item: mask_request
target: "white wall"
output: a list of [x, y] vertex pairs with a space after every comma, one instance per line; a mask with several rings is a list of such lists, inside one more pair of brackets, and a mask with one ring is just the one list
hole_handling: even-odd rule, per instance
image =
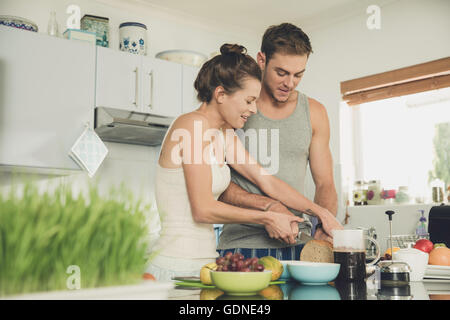
[[[150, 57], [163, 50], [180, 49], [195, 50], [208, 55], [219, 50], [221, 44], [227, 42], [244, 44], [251, 55], [256, 56], [259, 39], [242, 31], [237, 32], [232, 27], [225, 29], [203, 24], [182, 14], [177, 14], [145, 5], [135, 1], [107, 0], [0, 0], [0, 14], [18, 16], [31, 20], [37, 24], [40, 33], [46, 33], [50, 12], [55, 10], [60, 29], [60, 33], [64, 32], [67, 18], [66, 9], [68, 5], [75, 4], [81, 7], [81, 18], [85, 13], [109, 18], [110, 34], [110, 48], [118, 48], [120, 23], [128, 21], [134, 21], [147, 24], [149, 45], [147, 53]], [[149, 203], [153, 203], [153, 211], [148, 215], [151, 219], [150, 228], [151, 238], [159, 229], [159, 222], [152, 213], [156, 213], [154, 201], [154, 177], [156, 163], [160, 148], [113, 143], [106, 143], [109, 153], [93, 180], [97, 181], [100, 193], [106, 193], [111, 185], [118, 186], [122, 181], [130, 189]], [[43, 189], [60, 180], [73, 183], [74, 193], [84, 189], [90, 180], [85, 173], [60, 178], [54, 178], [42, 175], [39, 180], [39, 186]], [[10, 174], [0, 171], [0, 184], [5, 190], [10, 184], [12, 179]]]
[[[341, 122], [340, 97], [340, 82], [442, 58], [450, 55], [450, 0], [400, 0], [381, 6], [381, 30], [369, 30], [366, 25], [366, 21], [369, 16], [364, 10], [359, 15], [323, 28], [309, 32], [305, 29], [311, 40], [314, 53], [310, 57], [305, 75], [299, 88], [309, 95], [324, 104], [327, 109], [330, 120], [331, 130], [331, 140], [330, 144], [335, 164], [335, 170], [339, 171], [346, 154], [341, 154], [340, 127], [352, 125], [345, 119]], [[341, 198], [338, 218], [344, 219], [345, 201], [342, 192], [342, 188], [338, 187]], [[310, 196], [315, 192], [310, 179], [307, 188], [307, 194]], [[338, 172], [336, 172], [338, 186], [342, 183]], [[374, 0], [367, 4], [376, 4], [380, 1]]]
[[388, 216], [384, 213], [388, 210], [392, 210], [396, 213], [393, 215], [392, 226], [392, 235], [415, 235], [415, 230], [418, 225], [421, 214], [419, 210], [424, 210], [424, 215], [428, 220], [430, 208], [435, 205], [429, 204], [417, 204], [415, 205], [374, 205], [358, 207], [348, 207], [348, 214], [349, 216], [348, 223], [345, 227], [351, 229], [355, 229], [360, 227], [367, 228], [374, 227], [377, 234], [377, 240], [383, 253], [389, 247], [388, 243], [389, 233], [389, 223]]

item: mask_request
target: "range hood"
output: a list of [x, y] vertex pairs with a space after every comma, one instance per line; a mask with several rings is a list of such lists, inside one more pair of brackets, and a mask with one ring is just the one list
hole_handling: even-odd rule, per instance
[[94, 129], [101, 139], [105, 141], [132, 144], [152, 146], [156, 146], [161, 144], [168, 129], [174, 118], [170, 117], [166, 117], [114, 108], [104, 107], [96, 107], [95, 113]]

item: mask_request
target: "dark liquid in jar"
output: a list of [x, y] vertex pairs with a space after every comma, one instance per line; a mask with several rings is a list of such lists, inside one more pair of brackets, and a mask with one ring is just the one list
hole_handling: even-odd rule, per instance
[[365, 280], [366, 274], [366, 256], [365, 251], [338, 251], [334, 250], [334, 262], [341, 265], [339, 273], [335, 281], [361, 281]]

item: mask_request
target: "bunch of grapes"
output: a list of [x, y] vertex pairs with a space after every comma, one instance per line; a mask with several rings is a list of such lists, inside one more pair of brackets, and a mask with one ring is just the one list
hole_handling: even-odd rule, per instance
[[227, 271], [250, 272], [250, 271], [259, 272], [264, 271], [264, 266], [258, 263], [259, 259], [255, 257], [253, 258], [248, 258], [244, 260], [244, 256], [239, 253], [232, 254], [231, 252], [227, 252], [224, 257], [220, 257], [216, 259], [217, 271]]

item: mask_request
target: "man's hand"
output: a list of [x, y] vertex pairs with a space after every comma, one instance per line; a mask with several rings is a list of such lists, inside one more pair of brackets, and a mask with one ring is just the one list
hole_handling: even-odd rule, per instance
[[325, 209], [325, 211], [324, 209], [325, 214], [321, 216], [321, 221], [323, 226], [323, 230], [328, 236], [332, 237], [332, 231], [335, 230], [340, 230], [344, 229], [342, 225], [341, 224], [332, 213]]
[[317, 228], [314, 235], [314, 239], [317, 240], [322, 240], [329, 241], [327, 242], [333, 243], [333, 239], [327, 234], [325, 233], [323, 229], [319, 227], [320, 228]]

